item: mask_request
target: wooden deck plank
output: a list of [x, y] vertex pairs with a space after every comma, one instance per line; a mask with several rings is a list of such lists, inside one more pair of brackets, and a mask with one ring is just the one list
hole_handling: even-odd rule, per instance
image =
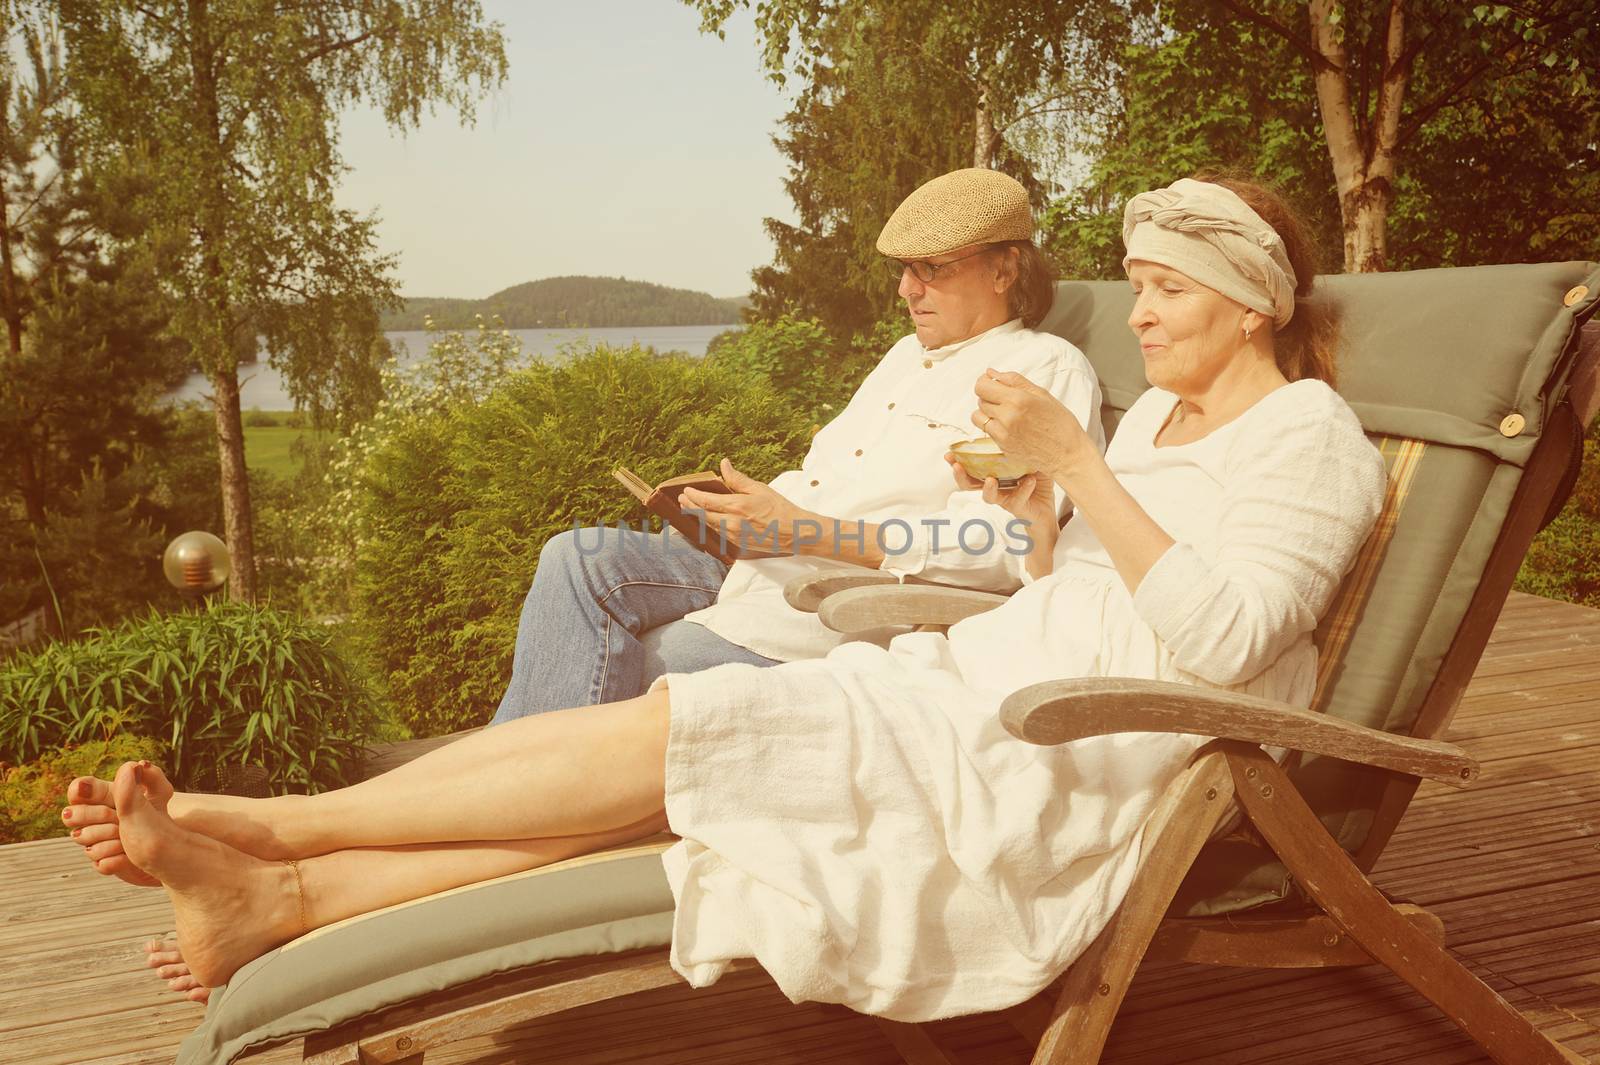
[[[1448, 941], [1460, 959], [1573, 1049], [1600, 1062], [1600, 611], [1518, 595], [1509, 599], [1480, 669], [1461, 704], [1450, 735], [1484, 763], [1483, 782], [1466, 792], [1423, 786], [1374, 875], [1380, 886], [1433, 908], [1446, 922]], [[22, 1065], [136, 1065], [170, 1061], [179, 1041], [199, 1020], [202, 1008], [172, 996], [143, 964], [142, 941], [171, 929], [170, 910], [160, 892], [134, 890], [92, 872], [70, 840], [52, 840], [0, 848], [0, 1063]], [[1379, 969], [1270, 972], [1154, 964], [1139, 973], [1108, 1046], [1104, 1065], [1486, 1065], [1486, 1059], [1444, 1017], [1388, 973]], [[429, 1065], [599, 1065], [643, 1061], [673, 1065], [799, 1064], [891, 1065], [898, 1060], [870, 1020], [839, 1007], [791, 1004], [759, 972], [735, 975], [701, 992], [680, 985], [590, 1006], [428, 1054]], [[1009, 1027], [990, 1017], [944, 1021], [933, 1027], [961, 1062], [1001, 1065], [1027, 1060], [1027, 1048]], [[300, 1059], [297, 1046], [252, 1054], [251, 1065], [284, 1065]], [[371, 763], [379, 771], [413, 752], [401, 748]]]

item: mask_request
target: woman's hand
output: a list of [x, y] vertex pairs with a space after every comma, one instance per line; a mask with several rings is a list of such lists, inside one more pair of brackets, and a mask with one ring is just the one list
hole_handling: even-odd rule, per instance
[[725, 527], [727, 543], [764, 547], [784, 552], [796, 551], [797, 524], [800, 532], [798, 552], [805, 553], [806, 547], [819, 541], [824, 528], [822, 517], [796, 505], [766, 484], [751, 478], [734, 468], [729, 460], [723, 459], [720, 466], [722, 479], [732, 491], [725, 494], [685, 488], [680, 497], [684, 504], [703, 510], [707, 535], [715, 535]]
[[1098, 448], [1075, 417], [1058, 399], [1019, 373], [989, 369], [976, 382], [974, 390], [980, 401], [971, 421], [999, 444], [1006, 454], [1038, 470], [1070, 492], [1068, 481], [1091, 465], [1102, 462]]
[[1052, 569], [1054, 548], [1059, 534], [1052, 481], [1040, 472], [1024, 475], [1013, 488], [1003, 490], [993, 476], [980, 481], [970, 475], [952, 452], [943, 456], [951, 466], [958, 487], [963, 490], [980, 490], [985, 503], [997, 504], [1026, 523], [1031, 546], [1024, 563], [1031, 575], [1037, 578], [1047, 575]]
[[984, 502], [998, 505], [1017, 517], [1029, 523], [1030, 533], [1042, 532], [1049, 537], [1056, 528], [1056, 511], [1052, 481], [1040, 472], [1024, 475], [1013, 488], [1002, 488], [993, 476], [980, 480], [968, 473], [955, 454], [946, 452], [945, 461], [950, 464], [958, 488], [962, 490], [980, 490]]

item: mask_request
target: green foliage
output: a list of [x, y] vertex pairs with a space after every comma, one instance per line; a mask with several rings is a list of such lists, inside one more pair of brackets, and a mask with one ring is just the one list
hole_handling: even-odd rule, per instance
[[417, 734], [434, 734], [484, 723], [498, 702], [508, 675], [518, 615], [542, 545], [551, 535], [579, 524], [642, 518], [643, 510], [611, 477], [611, 469], [624, 464], [651, 483], [673, 475], [712, 468], [725, 456], [754, 477], [768, 478], [796, 463], [810, 437], [810, 420], [759, 376], [706, 360], [599, 346], [570, 349], [563, 364], [535, 364], [507, 375], [484, 397], [392, 408], [349, 458], [350, 487], [335, 508], [353, 515], [357, 622], [398, 716]]
[[[1178, 20], [1183, 8], [1173, 14], [1175, 27], [1121, 50], [1117, 93], [1123, 103], [1089, 147], [1093, 158], [1082, 182], [1067, 195], [1052, 202], [1040, 220], [1040, 239], [1065, 277], [1122, 279], [1122, 209], [1131, 196], [1204, 170], [1233, 170], [1278, 185], [1308, 217], [1329, 266], [1337, 265], [1341, 238], [1339, 207], [1333, 189], [1310, 71], [1287, 41], [1241, 21]], [[1252, 55], [1251, 64], [1238, 64], [1238, 55]]]
[[1558, 517], [1536, 537], [1517, 577], [1516, 588], [1529, 593], [1600, 608], [1600, 422], [1596, 422], [1584, 443], [1583, 466], [1572, 496]]
[[[1417, 0], [1404, 6], [1406, 61], [1395, 144], [1396, 168], [1392, 191], [1381, 176], [1372, 192], [1394, 196], [1387, 213], [1387, 269], [1600, 257], [1600, 155], [1600, 100], [1589, 82], [1600, 65], [1600, 1], [1557, 0], [1533, 14], [1503, 5], [1463, 5], [1447, 0]], [[1130, 195], [1203, 169], [1234, 169], [1278, 184], [1309, 217], [1331, 270], [1343, 262], [1345, 227], [1333, 178], [1334, 169], [1305, 34], [1306, 4], [1300, 0], [1256, 0], [1247, 7], [1204, 0], [1168, 0], [1128, 47], [1103, 57], [1117, 76], [1111, 115], [1082, 149], [1091, 160], [1086, 181], [1051, 206], [1042, 225], [1064, 276], [1119, 277], [1121, 208]], [[1374, 165], [1389, 18], [1399, 7], [1375, 0], [1348, 0], [1330, 7], [1342, 48], [1355, 145], [1338, 164], [1355, 170]]]
[[110, 778], [124, 762], [147, 759], [158, 764], [166, 759], [166, 746], [157, 740], [121, 735], [108, 740], [96, 740], [73, 747], [53, 748], [34, 761], [10, 768], [0, 768], [0, 845], [69, 835], [70, 830], [61, 820], [67, 786], [76, 776]]
[[619, 278], [569, 276], [543, 279], [510, 287], [482, 300], [423, 298], [406, 299], [403, 308], [383, 315], [382, 326], [385, 330], [450, 329], [471, 328], [475, 317], [498, 317], [511, 329], [728, 324], [740, 322], [740, 307], [732, 300], [714, 298], [704, 293]]
[[798, 411], [805, 412], [815, 425], [825, 422], [842, 407], [893, 340], [874, 350], [867, 350], [878, 334], [856, 338], [855, 344], [839, 344], [817, 318], [802, 319], [784, 315], [772, 321], [755, 321], [743, 330], [726, 332], [713, 339], [705, 357], [717, 366], [747, 376], [766, 378]]
[[171, 750], [166, 768], [182, 786], [223, 765], [264, 767], [273, 790], [320, 790], [354, 782], [359, 770], [362, 743], [376, 728], [374, 705], [367, 690], [334, 649], [328, 629], [271, 609], [211, 602], [202, 610], [150, 615], [75, 641], [58, 642], [0, 664], [0, 758], [21, 762], [40, 757], [48, 748], [127, 735], [162, 740]]
[[[0, 487], [0, 620], [7, 621], [42, 606], [56, 635], [111, 620], [147, 601], [155, 591], [154, 554], [162, 513], [149, 465], [169, 438], [173, 424], [160, 406], [162, 394], [184, 376], [181, 347], [161, 338], [166, 316], [151, 265], [122, 246], [143, 224], [128, 206], [141, 177], [120, 167], [94, 168], [85, 164], [65, 85], [59, 41], [36, 19], [4, 22], [5, 46], [0, 62], [0, 234]], [[14, 63], [26, 54], [28, 76]]]
[[1389, 218], [1389, 259], [1397, 269], [1515, 262], [1600, 259], [1600, 105], [1592, 92], [1576, 98], [1564, 97], [1542, 63], [1489, 81], [1478, 93], [1434, 117], [1420, 129], [1397, 182], [1396, 200]]
[[[754, 272], [753, 317], [770, 321], [784, 314], [817, 320], [838, 337], [865, 331], [894, 307], [896, 283], [874, 246], [880, 229], [903, 198], [929, 179], [962, 166], [991, 165], [1017, 177], [1042, 200], [1044, 189], [1012, 142], [1029, 117], [1083, 103], [1081, 89], [1101, 65], [1082, 62], [1083, 41], [1125, 36], [1123, 11], [1054, 0], [1023, 5], [993, 0], [954, 5], [927, 0], [759, 0], [685, 0], [702, 15], [702, 29], [718, 33], [736, 8], [754, 7], [764, 66], [778, 83], [798, 82], [794, 103], [775, 142], [791, 163], [785, 186], [795, 206], [797, 224], [767, 218], [764, 224], [775, 245], [775, 262]], [[987, 125], [994, 133], [980, 145], [978, 130]]]

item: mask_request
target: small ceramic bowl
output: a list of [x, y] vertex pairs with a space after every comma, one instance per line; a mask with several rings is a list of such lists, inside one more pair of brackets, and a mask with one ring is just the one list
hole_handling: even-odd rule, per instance
[[1031, 471], [1025, 463], [1007, 456], [997, 442], [986, 436], [953, 444], [949, 449], [969, 475], [977, 479], [996, 478], [1000, 488], [1013, 488], [1022, 477]]

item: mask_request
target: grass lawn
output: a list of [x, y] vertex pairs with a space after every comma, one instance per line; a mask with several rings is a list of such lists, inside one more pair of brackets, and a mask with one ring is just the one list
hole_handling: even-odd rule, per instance
[[[311, 429], [304, 427], [291, 427], [285, 424], [292, 414], [287, 411], [260, 412], [252, 411], [245, 413], [244, 435], [247, 464], [252, 471], [264, 471], [285, 479], [293, 478], [300, 468], [300, 461], [292, 452], [292, 446], [301, 436], [314, 433]], [[262, 421], [266, 415], [276, 419], [276, 425], [250, 425], [250, 421]]]

